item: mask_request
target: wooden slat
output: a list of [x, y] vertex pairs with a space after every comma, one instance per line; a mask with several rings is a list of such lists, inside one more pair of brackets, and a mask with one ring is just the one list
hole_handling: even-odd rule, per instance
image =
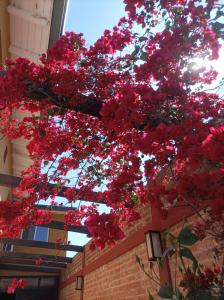
[[[36, 262], [33, 260], [29, 260], [17, 258], [10, 257], [1, 257], [0, 260], [0, 264], [4, 263], [9, 264], [25, 265], [36, 266]], [[61, 268], [60, 269], [66, 268], [67, 264], [66, 263], [56, 262], [47, 261], [43, 261], [40, 266], [51, 267]]]
[[50, 242], [38, 241], [22, 239], [18, 239], [2, 238], [1, 240], [0, 238], [0, 242], [6, 244], [11, 244], [21, 246], [31, 247], [40, 248], [54, 249], [59, 250], [70, 251], [79, 252], [83, 252], [83, 248], [82, 246], [72, 245], [65, 244], [67, 245], [65, 245], [57, 243]]
[[12, 257], [13, 258], [19, 258], [23, 259], [32, 260], [34, 261], [41, 258], [42, 260], [47, 261], [57, 262], [70, 263], [72, 262], [72, 258], [66, 257], [49, 255], [41, 254], [26, 253], [10, 252], [0, 252], [0, 259], [3, 257], [8, 257], [8, 258]]
[[21, 180], [21, 178], [17, 176], [13, 176], [6, 174], [0, 173], [0, 184], [1, 186], [14, 187], [18, 186]]
[[12, 264], [5, 264], [1, 263], [0, 265], [0, 269], [3, 270], [8, 270], [25, 271], [38, 272], [55, 273], [60, 273], [61, 269], [57, 268], [53, 268], [37, 266], [22, 265]]
[[[19, 184], [21, 180], [21, 177], [11, 175], [0, 173], [0, 186], [15, 187], [17, 187]], [[105, 204], [104, 202], [97, 202], [97, 192], [93, 192], [93, 197], [91, 198], [86, 199], [84, 194], [83, 193], [83, 198], [79, 200], [94, 202]], [[58, 193], [57, 195], [61, 197], [64, 197], [64, 191], [65, 193], [68, 188], [69, 187], [63, 187]], [[57, 186], [54, 184], [48, 183], [49, 195], [51, 192], [51, 190], [55, 189]], [[38, 186], [37, 187], [38, 189]]]
[[36, 206], [38, 209], [49, 210], [61, 212], [66, 212], [72, 210], [76, 210], [76, 208], [72, 207], [59, 206], [53, 205], [43, 205], [37, 204]]
[[[88, 234], [89, 236], [89, 232], [88, 229], [84, 226], [74, 226], [68, 225], [67, 229], [65, 230], [78, 233]], [[47, 224], [43, 224], [39, 225], [42, 227], [46, 227], [60, 230], [64, 230], [64, 225], [66, 225], [62, 222], [58, 221], [52, 221], [51, 223]]]

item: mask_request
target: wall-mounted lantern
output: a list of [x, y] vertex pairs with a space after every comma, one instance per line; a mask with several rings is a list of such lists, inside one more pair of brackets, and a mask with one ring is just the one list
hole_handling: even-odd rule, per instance
[[82, 290], [83, 288], [83, 284], [84, 280], [83, 276], [77, 276], [76, 279], [76, 290]]
[[146, 244], [147, 248], [148, 256], [149, 261], [154, 261], [162, 257], [163, 251], [161, 233], [158, 231], [148, 231], [146, 234]]

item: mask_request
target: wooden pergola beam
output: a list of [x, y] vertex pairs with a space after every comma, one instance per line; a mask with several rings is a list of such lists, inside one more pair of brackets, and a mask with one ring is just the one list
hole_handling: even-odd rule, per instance
[[[20, 177], [11, 175], [0, 173], [0, 186], [15, 187], [19, 186], [20, 182], [23, 179]], [[93, 197], [91, 198], [86, 199], [84, 194], [83, 193], [83, 198], [79, 200], [99, 203], [106, 204], [103, 202], [98, 202], [97, 199], [97, 192], [93, 192]], [[52, 190], [56, 188], [58, 186], [55, 184], [48, 183], [47, 186], [49, 193], [50, 194]], [[69, 187], [62, 187], [62, 189], [58, 192], [57, 196], [64, 197], [64, 192], [66, 192], [68, 188]], [[38, 189], [38, 186], [37, 187]], [[77, 190], [78, 192], [78, 189]]]
[[0, 263], [0, 269], [3, 270], [7, 270], [24, 271], [40, 272], [51, 273], [60, 273], [61, 269], [57, 268], [44, 267], [40, 266], [21, 265], [13, 264], [12, 264]]
[[[36, 266], [36, 262], [32, 260], [20, 259], [21, 258], [7, 257], [1, 257], [0, 260], [0, 264], [8, 264], [25, 265]], [[56, 262], [47, 261], [43, 261], [41, 264], [41, 266], [49, 267], [53, 267], [57, 268], [62, 269], [66, 268], [67, 264], [66, 263]]]
[[6, 174], [0, 173], [0, 184], [1, 186], [12, 187], [16, 187], [20, 184], [21, 178], [17, 176], [14, 176]]
[[42, 254], [25, 253], [13, 252], [0, 252], [0, 260], [2, 257], [15, 258], [24, 259], [28, 260], [32, 260], [34, 261], [41, 258], [44, 261], [59, 262], [66, 263], [70, 263], [72, 262], [72, 258], [67, 257], [50, 255]]
[[[66, 230], [69, 231], [78, 233], [87, 234], [89, 235], [89, 233], [88, 229], [84, 226], [77, 226], [67, 225], [69, 226], [65, 225], [67, 226]], [[51, 228], [61, 230], [65, 230], [64, 228], [65, 224], [63, 222], [57, 221], [52, 221], [51, 223], [47, 224], [42, 224], [39, 226], [44, 227]]]
[[6, 244], [11, 244], [19, 246], [31, 247], [40, 248], [53, 249], [66, 251], [83, 252], [83, 248], [82, 246], [72, 245], [65, 244], [67, 245], [65, 245], [57, 243], [50, 242], [38, 241], [22, 239], [18, 239], [2, 238], [1, 240], [0, 238], [0, 242]]
[[38, 209], [49, 210], [60, 212], [66, 212], [72, 210], [76, 210], [76, 208], [74, 207], [61, 206], [51, 205], [45, 205], [37, 204], [36, 206]]

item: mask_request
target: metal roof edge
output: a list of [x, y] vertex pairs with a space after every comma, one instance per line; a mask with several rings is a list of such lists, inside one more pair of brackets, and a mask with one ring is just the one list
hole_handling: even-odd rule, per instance
[[64, 23], [65, 19], [68, 2], [68, 0], [54, 0], [53, 5], [52, 17], [51, 22], [50, 33], [48, 47], [49, 48], [57, 41], [62, 34], [63, 32]]

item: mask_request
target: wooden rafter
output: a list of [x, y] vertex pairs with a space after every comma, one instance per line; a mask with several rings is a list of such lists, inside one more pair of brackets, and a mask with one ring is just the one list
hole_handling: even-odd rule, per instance
[[25, 253], [13, 252], [0, 252], [0, 260], [2, 257], [15, 258], [24, 259], [28, 260], [32, 260], [34, 261], [41, 258], [44, 261], [59, 262], [66, 263], [70, 263], [72, 262], [72, 258], [67, 257], [50, 255], [42, 254]]
[[[20, 258], [8, 257], [0, 257], [0, 264], [8, 264], [25, 265], [36, 266], [36, 262], [33, 260], [28, 260]], [[43, 261], [41, 264], [41, 266], [49, 267], [53, 267], [61, 269], [66, 268], [67, 264], [67, 263], [56, 262], [48, 261]]]
[[[0, 186], [15, 187], [16, 187], [20, 184], [21, 178], [21, 177], [11, 175], [0, 173]], [[97, 192], [93, 192], [93, 196], [94, 197], [86, 199], [84, 193], [82, 199], [79, 199], [85, 201], [101, 203], [106, 204], [103, 202], [97, 202]], [[69, 188], [67, 187], [62, 187], [62, 188], [58, 193], [57, 195], [61, 197], [64, 197], [64, 192]], [[57, 186], [54, 184], [48, 183], [48, 187], [49, 195], [52, 191], [52, 190], [56, 188]], [[37, 187], [38, 189], [38, 186]]]
[[1, 242], [5, 244], [11, 244], [21, 246], [31, 247], [40, 248], [54, 249], [59, 250], [70, 251], [79, 252], [83, 252], [83, 247], [81, 246], [73, 245], [65, 244], [67, 245], [56, 243], [50, 242], [38, 241], [22, 239], [18, 239], [2, 238], [0, 241]]
[[17, 176], [13, 176], [6, 174], [0, 173], [0, 185], [3, 186], [12, 187], [16, 187], [20, 184], [21, 178]]
[[72, 210], [76, 210], [76, 208], [72, 207], [51, 205], [43, 205], [37, 204], [36, 206], [38, 209], [49, 210], [60, 212], [66, 212]]
[[[79, 233], [86, 234], [90, 235], [89, 234], [88, 229], [84, 226], [74, 226], [68, 225], [66, 229], [68, 231]], [[64, 227], [65, 224], [63, 222], [57, 221], [52, 221], [51, 223], [47, 224], [42, 224], [39, 226], [45, 227], [61, 230], [65, 230]]]
[[23, 265], [11, 264], [0, 263], [0, 269], [3, 270], [8, 270], [25, 271], [39, 272], [52, 273], [60, 273], [61, 269], [57, 268], [53, 268], [38, 266]]

